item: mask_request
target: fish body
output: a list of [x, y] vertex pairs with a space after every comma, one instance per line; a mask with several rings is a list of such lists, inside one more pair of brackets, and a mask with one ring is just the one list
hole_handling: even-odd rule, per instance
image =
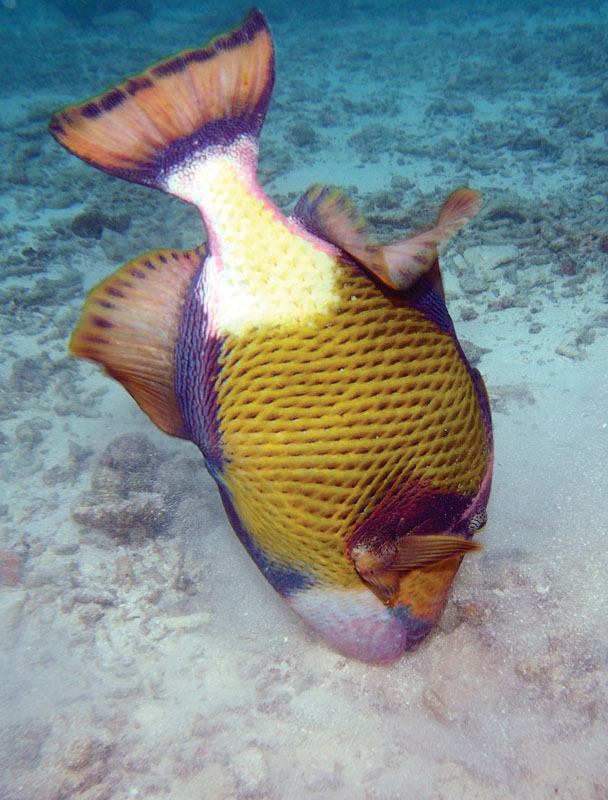
[[389, 662], [420, 642], [436, 622], [463, 555], [479, 548], [470, 538], [483, 525], [490, 488], [493, 450], [489, 404], [480, 374], [470, 366], [458, 342], [443, 296], [436, 248], [477, 211], [481, 197], [470, 188], [450, 194], [432, 228], [385, 246], [376, 241], [345, 195], [331, 187], [313, 186], [287, 218], [262, 191], [256, 177], [258, 142], [274, 79], [273, 44], [265, 18], [255, 8], [241, 25], [199, 49], [182, 52], [88, 102], [59, 111], [49, 129], [65, 148], [110, 174], [165, 190], [200, 208], [208, 243], [190, 252], [156, 251], [129, 262], [91, 291], [70, 344], [73, 354], [99, 363], [124, 386], [161, 430], [196, 443], [217, 485], [231, 525], [261, 571], [294, 610], [342, 652], [371, 662]]

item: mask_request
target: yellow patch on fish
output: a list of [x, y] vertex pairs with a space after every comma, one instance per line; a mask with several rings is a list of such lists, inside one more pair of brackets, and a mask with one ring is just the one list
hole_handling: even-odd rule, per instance
[[[208, 234], [215, 244], [207, 266], [209, 281], [217, 294], [218, 305], [214, 319], [219, 333], [242, 336], [258, 326], [279, 326], [296, 322], [306, 322], [316, 315], [327, 311], [338, 300], [335, 272], [336, 258], [326, 251], [333, 248], [316, 246], [308, 239], [294, 236], [286, 218], [259, 192], [254, 192], [237, 160], [229, 160], [231, 153], [225, 151], [217, 157], [207, 157], [197, 173], [195, 185], [191, 190], [191, 197], [203, 203], [207, 217], [214, 219]], [[167, 183], [170, 190], [179, 185], [180, 178], [178, 174]]]

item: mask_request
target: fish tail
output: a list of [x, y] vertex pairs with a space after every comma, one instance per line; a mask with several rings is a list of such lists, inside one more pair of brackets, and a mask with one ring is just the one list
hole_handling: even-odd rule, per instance
[[211, 40], [202, 48], [183, 51], [153, 66], [146, 71], [83, 103], [63, 108], [53, 116], [49, 128], [52, 135], [68, 150], [101, 170], [130, 181], [169, 191], [168, 184], [170, 177], [203, 157], [209, 147], [229, 147], [241, 138], [247, 138], [253, 146], [253, 170], [257, 159], [257, 143], [268, 105], [274, 80], [274, 52], [269, 28], [262, 13], [254, 8], [238, 27]]

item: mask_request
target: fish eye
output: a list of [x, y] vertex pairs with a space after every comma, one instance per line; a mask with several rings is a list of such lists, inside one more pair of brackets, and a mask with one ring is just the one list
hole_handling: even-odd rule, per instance
[[470, 519], [468, 525], [468, 533], [473, 534], [483, 529], [487, 522], [487, 512], [485, 508], [484, 508], [473, 515]]

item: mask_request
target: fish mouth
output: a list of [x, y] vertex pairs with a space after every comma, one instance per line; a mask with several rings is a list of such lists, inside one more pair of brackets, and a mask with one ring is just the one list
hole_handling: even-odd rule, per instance
[[368, 589], [340, 590], [316, 586], [306, 590], [290, 593], [285, 598], [290, 607], [334, 647], [343, 654], [368, 663], [387, 664], [396, 660], [406, 651], [416, 648], [432, 628], [433, 622], [412, 616], [407, 606], [388, 608]]

